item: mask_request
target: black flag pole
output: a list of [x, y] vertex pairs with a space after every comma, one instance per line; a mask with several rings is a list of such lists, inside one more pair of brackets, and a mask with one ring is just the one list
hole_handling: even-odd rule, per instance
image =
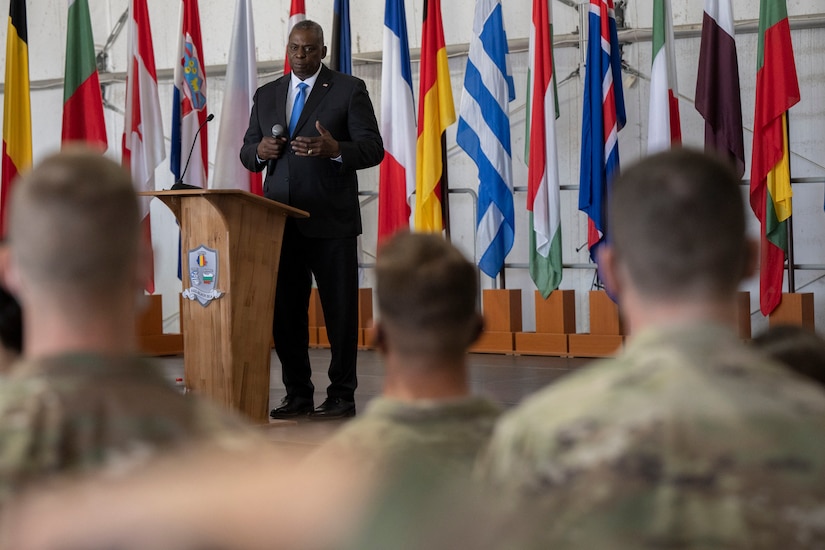
[[[787, 244], [788, 250], [787, 254], [788, 268], [788, 293], [796, 293], [795, 281], [794, 258], [793, 218], [793, 211], [787, 220]], [[786, 110], [785, 119], [785, 128], [788, 141], [788, 158], [789, 180], [789, 186], [792, 179], [790, 145], [790, 119], [789, 112]]]
[[445, 232], [446, 240], [451, 243], [450, 220], [449, 194], [447, 161], [446, 132], [441, 133], [441, 157], [442, 161], [441, 186], [441, 194], [442, 220]]

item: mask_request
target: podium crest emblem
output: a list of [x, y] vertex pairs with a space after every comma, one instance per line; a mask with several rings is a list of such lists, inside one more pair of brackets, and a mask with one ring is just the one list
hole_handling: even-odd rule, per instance
[[220, 298], [224, 293], [217, 288], [218, 282], [218, 254], [216, 250], [200, 245], [199, 247], [188, 251], [188, 271], [191, 286], [183, 291], [183, 297], [192, 300], [197, 300], [204, 308], [214, 299]]

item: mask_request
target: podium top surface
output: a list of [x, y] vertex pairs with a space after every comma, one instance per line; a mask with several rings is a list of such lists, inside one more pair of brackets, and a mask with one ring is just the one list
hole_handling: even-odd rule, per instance
[[304, 218], [309, 217], [309, 213], [305, 211], [246, 191], [235, 189], [184, 189], [181, 190], [144, 191], [136, 193], [140, 196], [156, 197], [162, 200], [165, 198], [201, 196], [207, 197], [211, 196], [228, 195], [234, 195], [239, 199], [249, 201], [262, 206], [279, 208], [294, 217]]

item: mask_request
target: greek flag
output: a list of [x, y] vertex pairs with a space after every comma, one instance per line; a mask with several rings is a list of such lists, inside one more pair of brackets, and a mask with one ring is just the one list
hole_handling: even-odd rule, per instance
[[490, 277], [496, 277], [503, 268], [505, 258], [514, 244], [514, 214], [510, 131], [508, 103], [515, 98], [514, 84], [509, 66], [507, 38], [504, 27], [500, 0], [478, 0], [476, 4], [471, 45], [464, 80], [457, 134], [457, 143], [473, 159], [479, 170], [479, 202], [476, 252], [479, 268]]

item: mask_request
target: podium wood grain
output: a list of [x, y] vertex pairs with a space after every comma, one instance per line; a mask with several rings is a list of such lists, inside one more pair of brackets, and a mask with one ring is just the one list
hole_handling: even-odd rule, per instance
[[[232, 190], [187, 190], [148, 193], [164, 202], [175, 214], [181, 226], [183, 270], [188, 264], [188, 251], [203, 245], [217, 251], [218, 270], [215, 288], [224, 292], [223, 296], [203, 306], [197, 301], [184, 300], [181, 314], [184, 321], [184, 375], [186, 387], [209, 398], [226, 407], [239, 410], [254, 421], [262, 423], [267, 422], [269, 403], [270, 346], [275, 290], [284, 224], [287, 216], [307, 216], [305, 212], [242, 191]], [[190, 288], [189, 277], [184, 272], [183, 289]]]

